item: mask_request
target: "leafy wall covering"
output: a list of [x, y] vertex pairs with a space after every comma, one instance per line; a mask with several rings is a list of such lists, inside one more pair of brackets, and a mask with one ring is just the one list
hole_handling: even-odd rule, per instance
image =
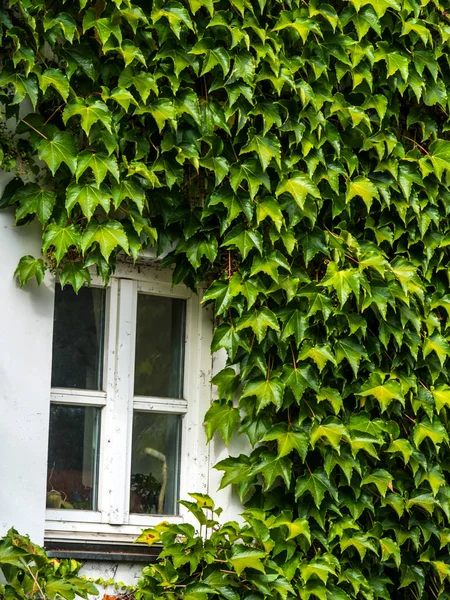
[[[252, 454], [230, 457], [218, 464], [225, 485], [235, 484], [247, 509], [249, 561], [226, 562], [240, 550], [231, 544], [224, 551], [223, 582], [229, 570], [260, 583], [233, 588], [206, 585], [191, 598], [202, 600], [218, 594], [228, 600], [295, 597], [325, 600], [450, 598], [449, 314], [450, 172], [449, 100], [450, 72], [450, 8], [447, 0], [208, 0], [133, 2], [124, 0], [64, 1], [13, 0], [1, 10], [1, 98], [7, 118], [18, 118], [15, 134], [1, 128], [2, 168], [16, 172], [0, 203], [15, 208], [18, 225], [37, 218], [42, 226], [42, 257], [23, 257], [16, 271], [21, 284], [49, 269], [77, 289], [87, 281], [92, 265], [107, 280], [121, 251], [136, 257], [141, 249], [157, 244], [160, 252], [176, 244], [166, 263], [175, 265], [174, 280], [195, 287], [201, 281], [212, 282], [204, 300], [214, 304], [217, 319], [212, 350], [226, 349], [229, 365], [213, 379], [220, 393], [205, 417], [209, 438], [218, 430], [227, 443], [237, 430], [255, 446]], [[163, 598], [174, 598], [178, 575], [160, 575], [173, 558], [169, 550], [156, 576]], [[180, 549], [175, 535], [169, 541], [186, 560], [197, 583], [202, 581], [188, 541]], [[26, 98], [35, 111], [22, 118], [18, 110]]]

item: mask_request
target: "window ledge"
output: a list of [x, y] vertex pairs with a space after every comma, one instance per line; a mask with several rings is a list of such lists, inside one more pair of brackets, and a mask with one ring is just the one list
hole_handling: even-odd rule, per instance
[[45, 540], [45, 547], [49, 557], [61, 559], [66, 558], [87, 561], [85, 560], [97, 561], [120, 562], [147, 563], [155, 562], [162, 547], [155, 546], [151, 547], [144, 545], [97, 542], [70, 542]]

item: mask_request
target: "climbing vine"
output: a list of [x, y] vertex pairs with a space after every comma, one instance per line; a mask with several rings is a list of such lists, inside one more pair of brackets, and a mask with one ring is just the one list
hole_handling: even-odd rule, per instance
[[[218, 431], [227, 444], [235, 434], [246, 435], [254, 449], [249, 455], [231, 456], [215, 466], [223, 472], [222, 486], [236, 485], [246, 509], [245, 535], [232, 524], [213, 537], [214, 551], [188, 528], [159, 532], [167, 547], [158, 567], [151, 567], [148, 597], [175, 598], [191, 576], [199, 586], [184, 598], [205, 600], [217, 594], [230, 600], [271, 598], [368, 599], [449, 598], [450, 560], [449, 344], [450, 136], [449, 102], [450, 76], [450, 8], [445, 0], [195, 0], [183, 1], [79, 0], [12, 0], [0, 10], [1, 48], [0, 100], [9, 125], [0, 129], [2, 167], [16, 175], [5, 188], [0, 207], [14, 209], [18, 226], [37, 218], [42, 227], [42, 256], [22, 258], [16, 272], [21, 284], [50, 270], [77, 290], [89, 281], [92, 268], [107, 281], [121, 253], [137, 258], [141, 250], [155, 246], [174, 269], [174, 281], [196, 287], [201, 281], [210, 284], [203, 301], [214, 304], [216, 323], [212, 351], [227, 350], [228, 364], [213, 380], [219, 391], [204, 420], [209, 439]], [[208, 567], [219, 544], [226, 569]], [[245, 583], [228, 585], [230, 568]], [[177, 582], [184, 564], [191, 565], [180, 588]], [[198, 515], [209, 500], [198, 500]]]

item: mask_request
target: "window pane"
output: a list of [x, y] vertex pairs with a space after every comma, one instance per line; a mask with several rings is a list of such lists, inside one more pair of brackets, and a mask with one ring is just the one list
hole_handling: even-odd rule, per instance
[[134, 393], [138, 396], [148, 396], [182, 398], [183, 394], [183, 372], [185, 327], [184, 323], [185, 307], [185, 300], [143, 294], [139, 294], [137, 306], [136, 347]]
[[105, 290], [100, 288], [81, 288], [77, 295], [71, 287], [67, 286], [63, 289], [58, 284], [56, 287], [53, 340], [52, 379], [52, 387], [74, 388], [98, 390], [102, 390], [103, 352], [105, 316]]
[[91, 510], [97, 510], [98, 455], [100, 424], [100, 408], [52, 404], [50, 411], [49, 451], [48, 458], [47, 495], [47, 508], [65, 508]]
[[178, 480], [181, 416], [172, 414], [161, 414], [150, 412], [134, 412], [133, 427], [131, 473], [130, 513], [161, 514], [177, 514]]

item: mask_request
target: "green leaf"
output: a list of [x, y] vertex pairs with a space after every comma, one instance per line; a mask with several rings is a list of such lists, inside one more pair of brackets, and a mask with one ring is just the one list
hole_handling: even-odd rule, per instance
[[277, 376], [270, 379], [255, 379], [248, 382], [245, 387], [241, 396], [241, 400], [250, 397], [255, 397], [256, 405], [256, 413], [258, 413], [264, 408], [270, 404], [274, 404], [278, 411], [282, 408], [285, 384]]
[[346, 203], [350, 202], [355, 196], [361, 197], [365, 203], [369, 213], [374, 198], [379, 200], [379, 195], [377, 187], [366, 177], [359, 176], [354, 179], [347, 182]]
[[60, 69], [56, 69], [52, 68], [45, 71], [39, 77], [39, 84], [41, 89], [44, 94], [49, 86], [51, 86], [58, 91], [64, 101], [67, 101], [68, 96], [70, 87], [69, 82], [67, 78]]
[[226, 323], [223, 323], [215, 328], [211, 348], [212, 352], [216, 352], [222, 348], [225, 349], [230, 359], [233, 360], [239, 347], [249, 350], [249, 346], [246, 338], [240, 334], [236, 332], [235, 327]]
[[262, 249], [263, 239], [260, 233], [251, 229], [247, 229], [244, 225], [238, 225], [229, 232], [221, 245], [225, 247], [232, 245], [237, 247], [241, 253], [244, 261], [251, 249], [255, 248], [262, 254]]
[[108, 172], [112, 174], [118, 183], [120, 178], [117, 163], [114, 157], [101, 153], [95, 153], [85, 150], [78, 156], [76, 174], [77, 183], [80, 177], [89, 167], [92, 170], [98, 187], [103, 182]]
[[127, 237], [122, 225], [117, 221], [107, 221], [103, 223], [98, 223], [91, 221], [82, 235], [81, 247], [84, 254], [95, 243], [99, 244], [100, 252], [107, 263], [111, 254], [118, 247], [122, 248], [127, 254], [129, 249]]
[[382, 413], [384, 412], [394, 400], [398, 400], [404, 405], [405, 401], [400, 382], [393, 379], [389, 379], [383, 383], [382, 377], [377, 373], [372, 373], [367, 381], [363, 385], [358, 395], [365, 397], [370, 395], [375, 397], [380, 404]]
[[40, 222], [44, 224], [48, 221], [52, 214], [56, 200], [56, 196], [55, 192], [42, 189], [36, 184], [30, 183], [18, 189], [12, 197], [11, 201], [19, 204], [16, 210], [16, 223], [25, 217], [30, 214], [36, 214]]
[[221, 157], [207, 157], [199, 159], [199, 165], [205, 168], [214, 172], [215, 176], [215, 185], [219, 186], [229, 171], [229, 166], [228, 162], [225, 158]]
[[59, 132], [54, 135], [43, 140], [38, 144], [37, 149], [39, 158], [48, 164], [53, 176], [63, 162], [68, 166], [73, 175], [76, 169], [76, 162], [78, 151], [76, 142], [73, 136], [67, 132]]
[[339, 270], [338, 264], [334, 262], [330, 262], [328, 265], [326, 275], [321, 281], [321, 285], [327, 287], [331, 287], [335, 290], [341, 306], [341, 309], [348, 299], [352, 292], [358, 302], [359, 300], [360, 281], [361, 275], [358, 269], [347, 269]]
[[343, 338], [336, 342], [335, 349], [335, 357], [338, 364], [345, 358], [350, 365], [354, 373], [355, 377], [357, 376], [361, 359], [367, 359], [368, 357], [365, 349], [358, 343], [349, 338]]
[[[35, 277], [39, 286], [44, 279], [45, 271], [45, 265], [43, 259], [36, 259], [29, 255], [27, 255], [21, 258], [14, 274], [19, 280], [20, 287], [22, 287], [31, 279]], [[0, 563], [1, 561], [1, 554], [0, 556]]]
[[266, 336], [266, 332], [268, 327], [276, 331], [280, 331], [277, 319], [274, 313], [266, 307], [263, 307], [259, 309], [243, 315], [237, 324], [236, 329], [238, 331], [250, 327], [254, 332], [259, 343], [261, 343]]
[[249, 130], [249, 136], [248, 143], [241, 149], [240, 154], [248, 153], [253, 151], [257, 152], [259, 159], [264, 172], [271, 162], [273, 158], [278, 162], [280, 161], [281, 149], [280, 142], [276, 136], [270, 133], [265, 136], [257, 135], [255, 130]]
[[418, 449], [420, 445], [427, 437], [431, 440], [436, 448], [444, 441], [448, 441], [448, 435], [444, 427], [438, 417], [434, 417], [432, 421], [425, 419], [420, 422], [416, 422], [413, 432], [413, 439], [415, 445]]
[[308, 472], [301, 477], [297, 478], [295, 490], [295, 498], [297, 499], [302, 497], [308, 492], [310, 493], [317, 508], [321, 508], [320, 507], [327, 491], [337, 502], [338, 492], [334, 485], [327, 476], [323, 469], [317, 469], [313, 472]]
[[320, 198], [320, 191], [307, 174], [295, 171], [290, 178], [285, 178], [281, 180], [277, 187], [276, 192], [277, 197], [283, 193], [289, 193], [294, 199], [302, 211], [305, 205], [305, 201], [308, 195], [309, 194], [315, 198]]
[[265, 573], [264, 565], [260, 560], [266, 556], [266, 552], [249, 546], [239, 544], [233, 546], [231, 557], [227, 560], [229, 561], [239, 577], [245, 569], [250, 568]]
[[111, 118], [112, 116], [106, 104], [98, 100], [83, 100], [78, 98], [66, 105], [62, 115], [64, 124], [67, 124], [68, 120], [77, 115], [81, 117], [81, 127], [88, 136], [93, 124], [99, 122], [111, 133]]
[[294, 427], [290, 428], [285, 424], [280, 423], [272, 427], [268, 433], [264, 436], [263, 441], [277, 441], [278, 451], [278, 457], [288, 456], [295, 449], [303, 461], [305, 460], [309, 446], [309, 435], [304, 431]]
[[265, 485], [263, 489], [267, 490], [272, 486], [277, 477], [281, 477], [286, 485], [286, 487], [289, 487], [292, 473], [292, 463], [288, 457], [280, 457], [271, 452], [264, 452], [259, 457], [259, 459], [251, 473], [256, 474], [261, 473], [263, 477]]
[[73, 247], [79, 251], [81, 244], [81, 235], [79, 230], [74, 224], [63, 226], [53, 223], [46, 228], [43, 240], [43, 252], [47, 253], [50, 247], [53, 247], [52, 257], [56, 260], [56, 265], [58, 266], [62, 259], [71, 247]]
[[284, 224], [284, 218], [282, 214], [281, 209], [279, 205], [274, 199], [269, 197], [265, 197], [263, 201], [257, 203], [256, 210], [257, 224], [259, 225], [265, 218], [269, 217], [272, 221], [279, 232]]
[[290, 388], [294, 395], [295, 399], [299, 402], [304, 392], [309, 388], [310, 388], [317, 392], [319, 391], [319, 384], [315, 373], [312, 367], [309, 365], [298, 367], [292, 367], [288, 365], [284, 365], [283, 370], [283, 375], [282, 377], [285, 385]]
[[97, 187], [91, 184], [70, 184], [67, 189], [65, 206], [69, 215], [70, 215], [75, 205], [79, 204], [83, 214], [89, 221], [94, 214], [99, 204], [104, 210], [108, 214], [110, 207], [111, 193], [107, 187], [103, 185]]
[[386, 496], [387, 488], [392, 489], [392, 485], [393, 477], [389, 472], [384, 469], [375, 469], [369, 474], [364, 477], [361, 482], [361, 485], [364, 485], [372, 483], [377, 487], [378, 491], [383, 498]]
[[310, 357], [315, 363], [319, 369], [320, 373], [322, 371], [328, 361], [332, 362], [335, 366], [336, 362], [334, 357], [332, 354], [328, 345], [313, 345], [309, 342], [306, 342], [302, 347], [298, 356], [298, 360], [304, 360]]
[[330, 445], [340, 454], [340, 450], [341, 440], [344, 441], [348, 438], [348, 433], [344, 425], [340, 422], [334, 419], [330, 419], [321, 423], [315, 423], [312, 428], [310, 435], [311, 447], [314, 448], [317, 441], [320, 440], [324, 443], [325, 438], [329, 441]]
[[386, 452], [391, 453], [399, 452], [402, 454], [405, 465], [408, 463], [411, 456], [413, 452], [413, 448], [409, 441], [405, 439], [396, 439], [391, 441], [390, 445], [386, 451]]
[[450, 354], [450, 345], [446, 339], [442, 335], [435, 333], [424, 340], [423, 347], [422, 346], [423, 357], [426, 358], [432, 351], [436, 354], [440, 362], [441, 366], [443, 366], [447, 358]]
[[223, 404], [219, 401], [214, 401], [206, 413], [204, 421], [208, 441], [210, 441], [217, 430], [219, 431], [227, 446], [240, 422], [240, 418], [239, 411], [228, 402]]
[[440, 180], [445, 170], [446, 172], [450, 171], [450, 142], [445, 140], [438, 139], [432, 142], [429, 149], [429, 158], [431, 161], [435, 170], [437, 176]]

